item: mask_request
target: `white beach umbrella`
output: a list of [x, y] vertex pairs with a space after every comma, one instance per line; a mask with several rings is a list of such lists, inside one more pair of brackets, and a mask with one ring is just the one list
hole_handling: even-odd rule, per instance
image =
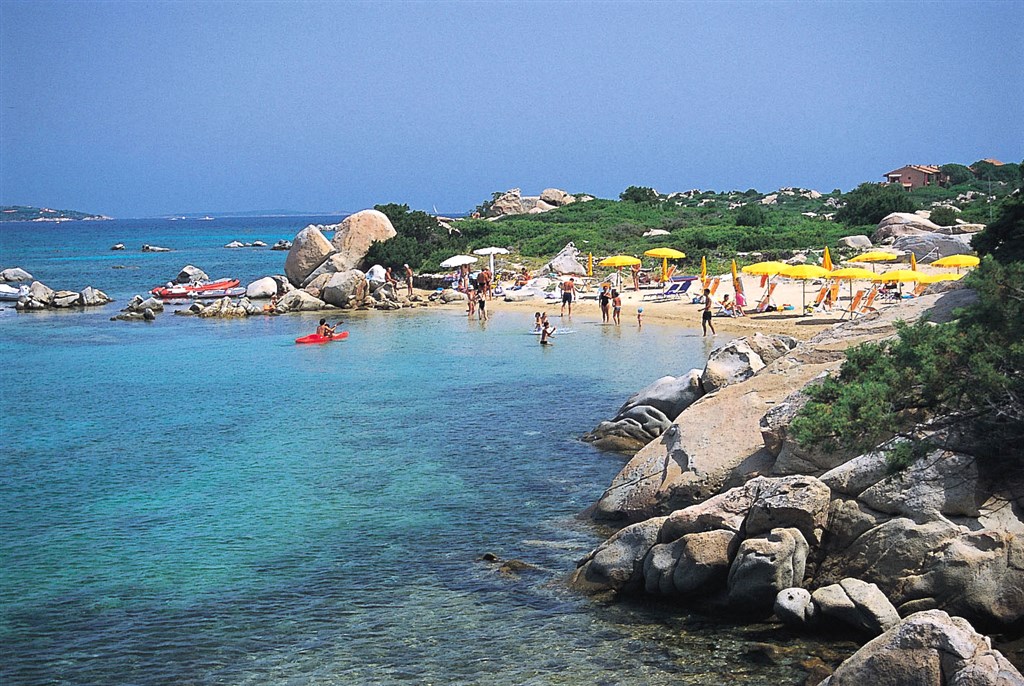
[[494, 274], [494, 255], [499, 254], [509, 254], [509, 250], [499, 247], [488, 247], [472, 251], [474, 255], [489, 256], [489, 268], [492, 274]]
[[441, 268], [453, 268], [477, 262], [479, 258], [467, 255], [456, 255], [440, 263]]

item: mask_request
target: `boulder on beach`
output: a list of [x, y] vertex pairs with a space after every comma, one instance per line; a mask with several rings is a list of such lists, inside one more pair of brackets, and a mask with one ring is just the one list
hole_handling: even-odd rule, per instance
[[289, 292], [284, 295], [278, 300], [277, 309], [280, 312], [309, 311], [317, 311], [326, 309], [330, 309], [330, 306], [322, 300], [302, 290], [297, 289]]
[[187, 265], [181, 269], [174, 281], [179, 284], [187, 284], [205, 281], [209, 281], [209, 276], [201, 269], [192, 265]]
[[544, 267], [544, 271], [553, 272], [563, 275], [576, 275], [581, 276], [586, 275], [586, 267], [581, 264], [579, 260], [581, 252], [572, 242], [570, 242]]
[[971, 234], [944, 235], [932, 232], [915, 234], [896, 238], [892, 245], [893, 250], [901, 251], [908, 255], [905, 260], [909, 262], [909, 254], [913, 253], [918, 261], [933, 261], [942, 257], [971, 252]]
[[313, 226], [307, 226], [296, 235], [285, 261], [284, 271], [290, 282], [297, 287], [301, 287], [306, 278], [330, 256], [336, 251], [320, 230]]
[[359, 305], [366, 296], [368, 290], [365, 275], [357, 269], [351, 269], [347, 271], [332, 274], [321, 288], [322, 298], [328, 304], [347, 309]]
[[884, 217], [878, 224], [874, 233], [871, 238], [876, 245], [888, 239], [937, 231], [941, 227], [925, 218], [913, 213], [894, 212]]
[[386, 241], [396, 236], [397, 233], [388, 217], [378, 210], [368, 209], [353, 214], [343, 220], [331, 240], [331, 244], [341, 258], [341, 263], [336, 271], [345, 271], [358, 267], [373, 243]]
[[839, 239], [839, 245], [845, 247], [864, 250], [871, 249], [873, 245], [869, 237], [865, 235], [854, 235], [845, 237]]
[[257, 280], [249, 284], [246, 288], [246, 297], [254, 299], [263, 299], [270, 298], [278, 294], [278, 282], [273, 278], [268, 276]]
[[968, 621], [939, 610], [929, 610], [910, 615], [865, 645], [838, 667], [832, 675], [818, 686], [863, 686], [868, 683], [880, 686], [1024, 686], [1024, 677], [998, 650], [994, 650], [988, 638], [976, 632]]
[[13, 268], [8, 268], [0, 271], [0, 281], [7, 282], [13, 282], [32, 281], [34, 276], [19, 267], [15, 267]]

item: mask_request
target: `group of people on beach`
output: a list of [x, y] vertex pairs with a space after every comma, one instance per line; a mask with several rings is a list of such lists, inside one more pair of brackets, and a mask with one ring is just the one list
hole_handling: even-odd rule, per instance
[[[610, 284], [605, 283], [601, 285], [601, 290], [598, 297], [599, 304], [602, 315], [602, 323], [608, 323], [610, 319], [614, 324], [621, 324], [621, 313], [622, 303], [621, 296], [617, 290], [612, 288]], [[638, 310], [638, 324], [642, 324], [641, 316], [643, 311], [640, 307]]]

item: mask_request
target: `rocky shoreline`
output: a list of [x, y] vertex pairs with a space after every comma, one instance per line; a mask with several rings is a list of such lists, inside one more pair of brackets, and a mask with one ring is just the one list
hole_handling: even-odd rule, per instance
[[1017, 637], [1024, 623], [1024, 527], [1020, 507], [1022, 488], [982, 473], [971, 455], [934, 450], [903, 471], [891, 471], [885, 460], [886, 445], [863, 455], [805, 449], [788, 436], [787, 427], [806, 399], [801, 390], [823, 375], [838, 371], [848, 347], [893, 336], [897, 320], [949, 321], [956, 309], [974, 301], [973, 291], [957, 288], [830, 328], [803, 343], [780, 337], [743, 337], [713, 351], [705, 369], [661, 379], [629, 399], [613, 419], [598, 426], [585, 438], [601, 448], [636, 453], [588, 512], [594, 520], [617, 522], [624, 527], [580, 561], [570, 583], [582, 592], [618, 595], [642, 594], [761, 620], [769, 616], [808, 630], [837, 624], [875, 639], [840, 667], [827, 683], [833, 685], [873, 680], [895, 684], [1024, 684], [1019, 672], [967, 622], [989, 631]]

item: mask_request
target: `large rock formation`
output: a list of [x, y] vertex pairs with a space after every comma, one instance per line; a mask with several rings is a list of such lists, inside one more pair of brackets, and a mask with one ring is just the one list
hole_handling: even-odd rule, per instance
[[285, 261], [284, 271], [290, 282], [297, 287], [301, 287], [307, 276], [323, 263], [334, 251], [333, 247], [320, 230], [313, 226], [308, 226], [299, 232], [294, 239]]
[[905, 213], [895, 212], [888, 215], [881, 220], [871, 238], [876, 245], [888, 239], [939, 231], [940, 226], [925, 218], [913, 213]]
[[586, 268], [580, 261], [580, 250], [575, 246], [573, 242], [569, 242], [544, 268], [544, 271], [565, 275], [586, 275]]
[[972, 686], [1023, 686], [1024, 678], [999, 651], [992, 649], [989, 639], [977, 633], [967, 621], [938, 610], [913, 614], [864, 646], [837, 668], [833, 675], [823, 681], [819, 686]]
[[913, 253], [918, 261], [930, 261], [951, 255], [971, 252], [971, 240], [972, 234], [944, 235], [937, 233], [923, 233], [898, 237], [892, 244], [893, 249], [907, 254]]
[[353, 214], [343, 220], [330, 243], [339, 255], [334, 271], [341, 272], [358, 267], [374, 242], [383, 242], [395, 237], [397, 233], [388, 217], [378, 210], [368, 209]]
[[1, 270], [0, 273], [0, 281], [5, 282], [15, 282], [32, 281], [34, 277], [29, 273], [19, 267], [14, 267]]
[[695, 369], [680, 377], [664, 376], [647, 387], [637, 392], [626, 401], [612, 420], [602, 422], [591, 432], [581, 438], [603, 450], [634, 453], [645, 445], [659, 436], [668, 428], [675, 417], [704, 394], [700, 382], [701, 371]]
[[584, 199], [575, 197], [560, 189], [550, 188], [544, 190], [540, 196], [522, 196], [520, 188], [513, 188], [499, 195], [489, 203], [485, 216], [493, 219], [505, 216], [545, 212]]
[[360, 303], [367, 296], [367, 283], [364, 275], [360, 270], [353, 269], [340, 273], [331, 274], [321, 288], [322, 298], [326, 303], [342, 308], [350, 308]]
[[192, 265], [185, 265], [176, 277], [175, 282], [179, 284], [185, 284], [208, 281], [210, 277], [201, 269]]
[[100, 306], [114, 301], [102, 291], [88, 286], [80, 292], [68, 290], [54, 290], [39, 281], [35, 281], [27, 288], [27, 293], [21, 296], [15, 305], [16, 309], [20, 311], [36, 311], [56, 308], [87, 307]]

